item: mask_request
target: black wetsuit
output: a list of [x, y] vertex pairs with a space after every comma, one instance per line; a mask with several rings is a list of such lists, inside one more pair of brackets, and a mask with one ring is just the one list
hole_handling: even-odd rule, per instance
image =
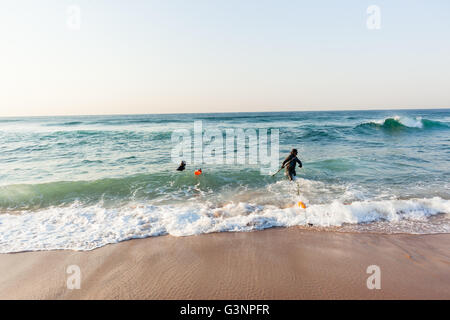
[[302, 163], [301, 162], [297, 157], [296, 155], [292, 154], [291, 154], [283, 161], [282, 166], [285, 167], [286, 173], [286, 174], [292, 182], [294, 176], [296, 176], [296, 170], [295, 172], [296, 163], [298, 163], [300, 168], [302, 167]]
[[180, 171], [184, 171], [185, 169], [186, 163], [184, 162], [182, 162], [178, 168], [175, 170]]

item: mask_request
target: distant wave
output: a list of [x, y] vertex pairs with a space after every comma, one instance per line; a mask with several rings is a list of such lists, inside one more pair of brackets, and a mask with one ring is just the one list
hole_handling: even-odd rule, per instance
[[47, 126], [74, 126], [83, 124], [83, 122], [79, 121], [69, 121], [71, 122], [54, 123], [47, 124]]
[[424, 129], [425, 128], [450, 128], [450, 126], [447, 124], [442, 122], [429, 120], [425, 119], [423, 119], [421, 121]]
[[329, 139], [334, 140], [338, 138], [336, 134], [331, 130], [327, 129], [320, 129], [314, 130], [316, 129], [310, 129], [300, 138], [304, 140], [315, 141], [320, 141], [324, 139]]
[[145, 119], [109, 119], [87, 122], [86, 123], [86, 124], [90, 125], [94, 125], [117, 126], [121, 126], [141, 124], [157, 124], [180, 123], [184, 123], [187, 121], [183, 119], [168, 118], [166, 119], [147, 119], [143, 118]]
[[[92, 120], [77, 121], [57, 122], [52, 122], [43, 125], [49, 127], [69, 127], [82, 125], [87, 126], [124, 126], [144, 124], [155, 124], [178, 123], [182, 123], [186, 120], [178, 119], [147, 119], [114, 119]], [[3, 122], [1, 119], [0, 123]]]
[[51, 135], [58, 136], [68, 136], [73, 137], [71, 136], [76, 135], [78, 137], [85, 136], [102, 135], [106, 133], [108, 133], [108, 131], [92, 130], [70, 130], [66, 131], [56, 131], [51, 134]]
[[410, 129], [432, 129], [449, 128], [448, 124], [435, 120], [423, 119], [420, 117], [414, 118], [410, 118], [395, 116], [379, 121], [375, 121], [365, 122], [360, 124], [355, 128], [376, 129], [380, 129], [388, 131], [392, 131]]
[[0, 123], [6, 123], [15, 122], [19, 122], [23, 120], [18, 119], [0, 119]]
[[[91, 139], [89, 138], [106, 139], [104, 138], [113, 139], [126, 139], [129, 141], [146, 139], [149, 141], [153, 141], [157, 142], [170, 140], [172, 133], [171, 131], [146, 132], [142, 131], [119, 130], [67, 130], [63, 131], [56, 131], [46, 135], [46, 138], [52, 137], [56, 138], [60, 138], [79, 139], [84, 138]], [[84, 144], [86, 142], [83, 140], [76, 140], [72, 145], [76, 145], [80, 143]], [[96, 143], [96, 140], [90, 140], [94, 143]]]

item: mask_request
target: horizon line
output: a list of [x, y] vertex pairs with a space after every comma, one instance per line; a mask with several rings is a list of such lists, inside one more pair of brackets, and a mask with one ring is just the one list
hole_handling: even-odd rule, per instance
[[123, 113], [101, 114], [76, 114], [36, 115], [14, 115], [6, 116], [0, 115], [0, 119], [9, 118], [28, 118], [51, 117], [78, 117], [101, 116], [122, 116], [133, 115], [137, 116], [150, 115], [184, 115], [207, 114], [217, 114], [250, 113], [278, 113], [301, 112], [338, 112], [361, 111], [385, 111], [418, 110], [443, 110], [450, 109], [450, 106], [446, 106], [444, 107], [433, 107], [429, 108], [425, 107], [400, 107], [377, 109], [379, 108], [355, 109], [325, 109], [315, 110], [311, 109], [295, 110], [267, 111], [234, 111], [212, 112], [172, 112], [150, 113]]

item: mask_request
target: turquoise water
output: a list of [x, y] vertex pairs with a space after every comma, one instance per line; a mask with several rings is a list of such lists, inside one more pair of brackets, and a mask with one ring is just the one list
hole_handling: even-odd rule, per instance
[[[52, 117], [18, 118], [0, 118], [0, 251], [7, 252], [30, 250], [63, 249], [86, 250], [127, 239], [168, 234], [179, 236], [226, 231], [247, 231], [279, 226], [307, 226], [310, 222], [316, 227], [358, 232], [415, 233], [449, 232], [450, 194], [450, 109], [440, 110], [250, 113]], [[258, 164], [202, 164], [203, 176], [195, 177], [193, 172], [197, 167], [188, 160], [187, 171], [177, 172], [171, 158], [173, 144], [171, 138], [174, 129], [193, 129], [194, 121], [202, 120], [203, 128], [234, 129], [280, 129], [280, 163], [293, 147], [297, 148], [305, 168], [297, 169], [299, 180], [290, 184], [281, 173], [274, 177], [262, 175]], [[307, 204], [306, 210], [294, 206], [299, 200]]]

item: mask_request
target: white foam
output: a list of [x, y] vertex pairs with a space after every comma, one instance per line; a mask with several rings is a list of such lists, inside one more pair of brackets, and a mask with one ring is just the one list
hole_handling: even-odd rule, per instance
[[415, 128], [423, 128], [422, 118], [420, 117], [413, 118], [403, 117], [398, 117], [398, 119], [395, 119], [404, 125], [408, 127]]
[[186, 236], [214, 232], [259, 230], [272, 227], [285, 227], [312, 224], [324, 227], [346, 224], [358, 224], [377, 221], [426, 220], [429, 216], [441, 213], [450, 213], [450, 201], [436, 197], [431, 199], [360, 201], [346, 205], [338, 201], [326, 204], [309, 205], [306, 210], [297, 207], [281, 208], [271, 205], [264, 206], [247, 203], [230, 203], [220, 207], [212, 207], [206, 204], [179, 206], [171, 205], [159, 206], [147, 205], [127, 206], [117, 209], [110, 209], [99, 206], [83, 207], [77, 204], [63, 208], [51, 208], [35, 212], [25, 212], [19, 215], [0, 214], [0, 253], [60, 249], [89, 250], [109, 244], [135, 238], [140, 238], [170, 234], [174, 236]]

